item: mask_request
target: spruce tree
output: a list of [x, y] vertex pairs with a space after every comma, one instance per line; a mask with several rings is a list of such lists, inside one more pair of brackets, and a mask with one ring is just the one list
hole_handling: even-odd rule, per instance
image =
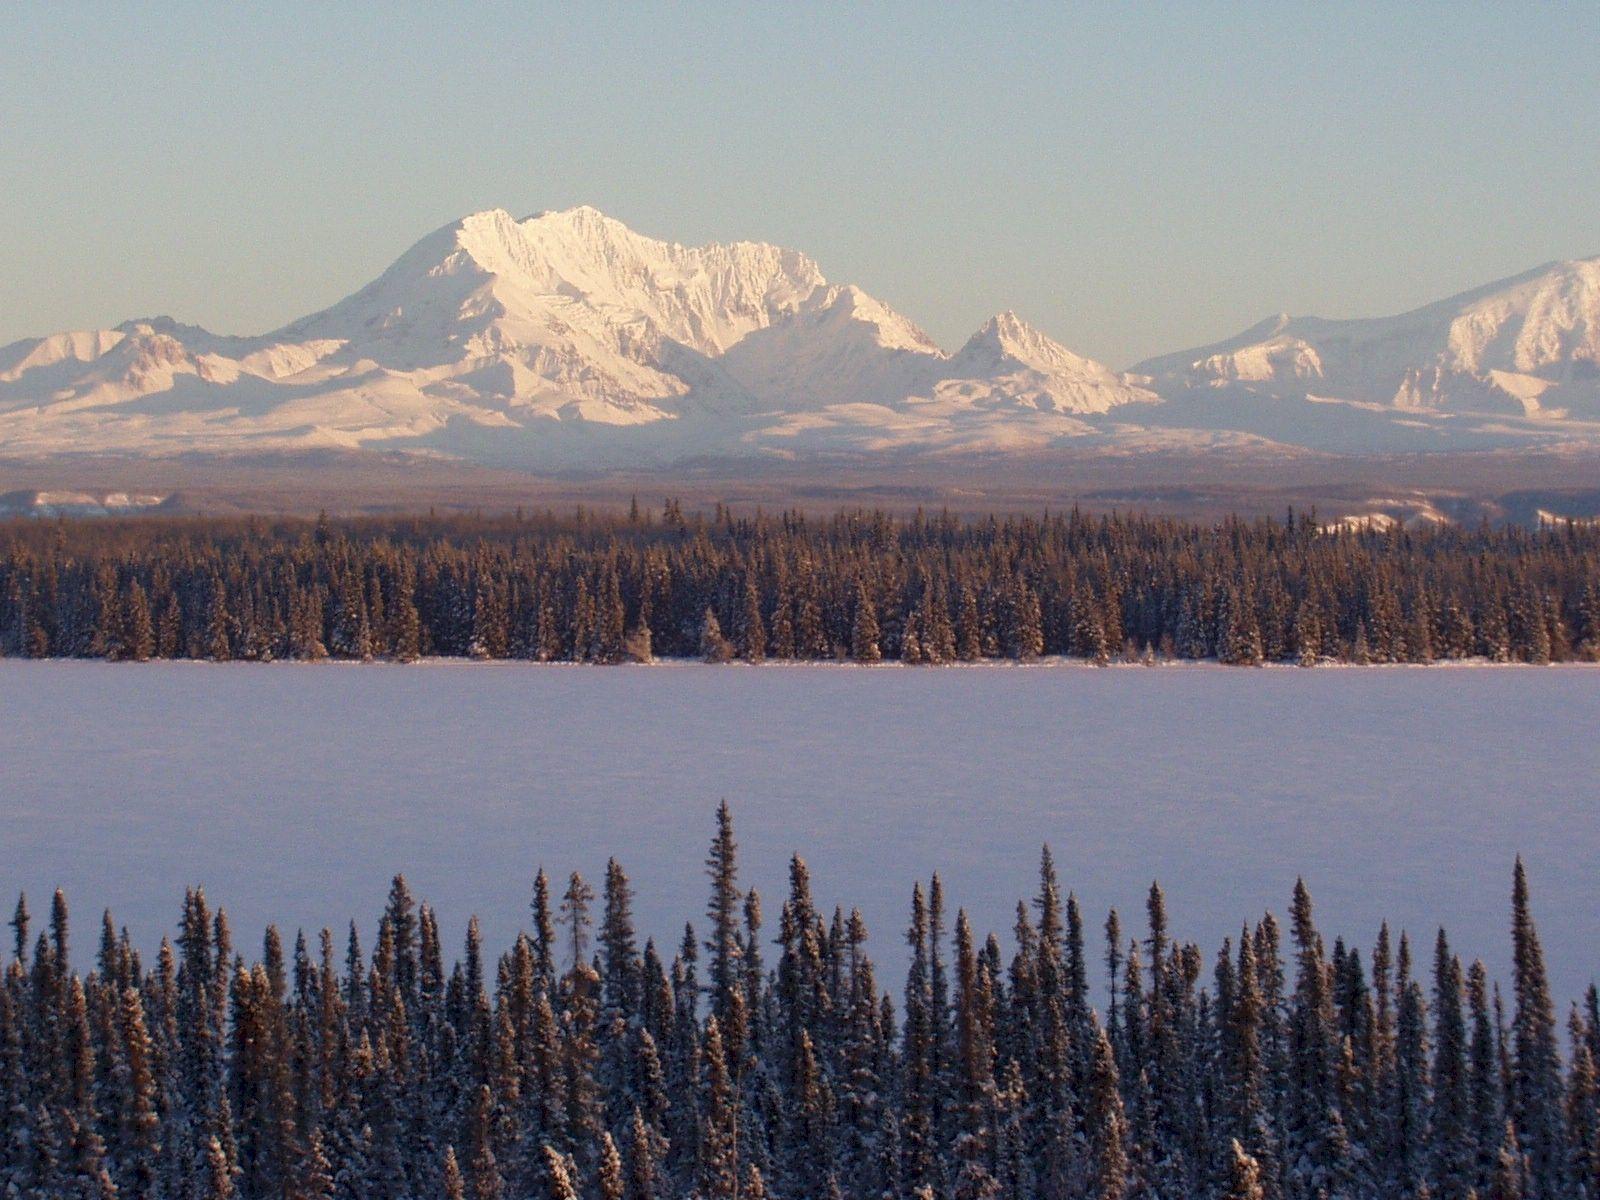
[[707, 1021], [703, 1052], [704, 1074], [701, 1086], [703, 1101], [703, 1116], [697, 1140], [700, 1150], [698, 1176], [700, 1193], [709, 1200], [732, 1200], [738, 1193], [739, 1154], [736, 1093], [726, 1059], [723, 1041], [717, 1019], [713, 1014]]
[[794, 613], [795, 604], [792, 587], [786, 574], [779, 578], [778, 588], [772, 611], [769, 634], [771, 656], [780, 660], [791, 660], [797, 656], [797, 634]]
[[608, 860], [604, 890], [604, 912], [599, 936], [605, 1006], [610, 1014], [629, 1021], [639, 1009], [642, 968], [638, 953], [632, 913], [632, 887], [615, 858]]
[[576, 1172], [570, 1159], [547, 1144], [543, 1149], [545, 1165], [546, 1200], [579, 1200], [580, 1195], [576, 1178]]
[[[1209, 985], [1201, 985], [1198, 948], [1173, 941], [1164, 894], [1151, 887], [1149, 938], [1128, 942], [1115, 916], [1106, 922], [1112, 999], [1103, 1028], [1089, 1003], [1081, 914], [1042, 852], [1034, 904], [1019, 903], [1012, 958], [957, 912], [952, 967], [944, 960], [944, 886], [914, 889], [902, 1014], [878, 988], [860, 913], [818, 912], [804, 861], [793, 859], [774, 971], [762, 964], [760, 900], [738, 890], [731, 816], [723, 809], [710, 855], [709, 938], [687, 929], [669, 972], [651, 942], [636, 950], [631, 887], [612, 861], [596, 957], [587, 952], [585, 886], [570, 885], [560, 924], [578, 935], [567, 959], [542, 872], [535, 885], [534, 930], [494, 957], [473, 920], [460, 963], [446, 971], [435, 916], [394, 879], [368, 957], [354, 931], [343, 963], [325, 930], [318, 958], [298, 936], [291, 955], [270, 926], [255, 957], [235, 947], [226, 921], [196, 889], [184, 895], [176, 946], [164, 943], [149, 969], [107, 913], [89, 973], [73, 972], [68, 905], [60, 895], [38, 940], [19, 901], [11, 955], [0, 971], [0, 1196], [143, 1197], [567, 1196], [620, 1200], [766, 1193], [799, 1200], [908, 1195], [1053, 1200], [1082, 1196], [1372, 1200], [1536, 1195], [1541, 1164], [1519, 1117], [1536, 1091], [1549, 993], [1521, 870], [1513, 892], [1517, 1009], [1506, 1021], [1481, 963], [1464, 971], [1440, 932], [1429, 982], [1413, 977], [1410, 940], [1379, 931], [1368, 988], [1361, 951], [1338, 940], [1325, 952], [1303, 883], [1293, 898], [1294, 990], [1287, 999], [1277, 923], [1269, 914], [1219, 950]], [[1553, 1047], [1549, 1120], [1559, 1197], [1596, 1200], [1600, 1104], [1593, 1048], [1600, 1037], [1600, 992], [1590, 990], [1569, 1016], [1567, 1066]]]
[[129, 585], [122, 609], [121, 656], [130, 661], [141, 662], [146, 661], [155, 654], [156, 646], [155, 631], [147, 594], [140, 581], [134, 580]]
[[961, 662], [975, 662], [981, 657], [981, 622], [975, 592], [970, 585], [963, 583], [958, 597], [957, 616], [955, 632], [956, 654]]
[[937, 1030], [932, 1010], [929, 919], [921, 883], [913, 887], [911, 924], [906, 935], [912, 957], [905, 985], [902, 1061], [902, 1107], [901, 1138], [904, 1149], [904, 1174], [907, 1185], [913, 1188], [930, 1185], [936, 1177], [937, 1137], [937, 1053], [934, 1046]]
[[465, 1184], [457, 1160], [454, 1147], [447, 1145], [443, 1161], [441, 1185], [444, 1200], [465, 1200]]
[[626, 1190], [623, 1167], [620, 1155], [610, 1133], [605, 1131], [601, 1136], [596, 1183], [596, 1191], [600, 1200], [624, 1200]]
[[572, 970], [577, 971], [586, 964], [589, 930], [591, 926], [590, 907], [594, 898], [594, 891], [577, 871], [570, 875], [567, 889], [563, 896], [560, 911], [562, 919], [566, 925], [571, 956]]
[[764, 661], [767, 651], [767, 634], [761, 611], [761, 603], [754, 574], [746, 573], [738, 616], [735, 644], [737, 656], [744, 661], [755, 663]]
[[1560, 1058], [1556, 1040], [1554, 1012], [1540, 942], [1531, 914], [1525, 870], [1519, 856], [1515, 864], [1513, 894], [1513, 933], [1515, 1004], [1512, 1030], [1514, 1050], [1512, 1089], [1512, 1106], [1518, 1140], [1528, 1158], [1528, 1200], [1551, 1200], [1565, 1194], [1564, 1151], [1561, 1138]]
[[734, 994], [741, 989], [739, 929], [741, 895], [737, 886], [737, 845], [734, 839], [731, 811], [725, 799], [719, 805], [716, 815], [716, 830], [706, 862], [706, 869], [712, 885], [706, 913], [712, 934], [705, 944], [708, 955], [709, 988], [712, 1000], [712, 1010], [727, 1028]]
[[1228, 1184], [1223, 1200], [1264, 1200], [1265, 1194], [1262, 1184], [1260, 1166], [1256, 1159], [1247, 1153], [1236, 1138], [1231, 1144]]
[[13, 931], [13, 958], [20, 967], [27, 968], [28, 939], [30, 924], [30, 916], [25, 893], [19, 893], [18, 901], [8, 925]]
[[203, 1200], [232, 1200], [235, 1193], [232, 1168], [218, 1138], [213, 1136], [208, 1140], [206, 1152], [206, 1171]]
[[[468, 1131], [471, 1150], [469, 1166], [472, 1200], [503, 1200], [505, 1186], [493, 1147], [494, 1135], [493, 1097], [488, 1086], [480, 1086], [473, 1097]], [[555, 1153], [547, 1148], [546, 1154]]]
[[116, 1120], [119, 1126], [117, 1143], [121, 1168], [117, 1182], [122, 1193], [130, 1197], [147, 1197], [155, 1195], [159, 1177], [160, 1135], [159, 1097], [150, 1041], [140, 992], [130, 985], [122, 990], [120, 1000], [120, 1060], [116, 1068], [118, 1086]]
[[720, 624], [713, 609], [707, 607], [704, 612], [700, 625], [699, 648], [699, 656], [708, 663], [721, 663], [729, 661], [733, 655], [733, 648], [723, 635]]
[[1402, 932], [1398, 951], [1395, 990], [1397, 995], [1395, 1094], [1392, 1116], [1394, 1131], [1392, 1142], [1393, 1167], [1398, 1184], [1412, 1192], [1424, 1184], [1426, 1175], [1428, 1097], [1426, 1007], [1421, 985], [1411, 977], [1411, 955], [1408, 937]]
[[1487, 1193], [1488, 1200], [1522, 1200], [1529, 1195], [1527, 1188], [1527, 1166], [1517, 1136], [1514, 1124], [1508, 1120], [1504, 1130], [1504, 1135], [1497, 1154]]
[[1127, 1125], [1120, 1092], [1118, 1070], [1109, 1041], [1102, 1030], [1097, 1030], [1090, 1072], [1086, 1120], [1091, 1153], [1090, 1194], [1095, 1200], [1122, 1200], [1129, 1188], [1128, 1159], [1126, 1147]]
[[628, 1158], [625, 1185], [625, 1200], [659, 1200], [660, 1176], [663, 1138], [659, 1130], [647, 1125], [640, 1110], [635, 1107], [627, 1141]]
[[[335, 1182], [322, 1131], [314, 1128], [309, 1135], [304, 1156], [298, 1167], [294, 1183], [294, 1200], [332, 1200], [335, 1195]], [[450, 1192], [447, 1175], [445, 1197], [460, 1197], [461, 1180], [458, 1171], [455, 1178], [455, 1193]], [[452, 1151], [446, 1167], [452, 1170], [455, 1165]]]
[[589, 655], [591, 661], [607, 664], [614, 664], [623, 661], [625, 652], [626, 614], [621, 594], [621, 585], [617, 569], [613, 564], [604, 573], [596, 606], [594, 633]]
[[1467, 990], [1472, 1028], [1469, 1053], [1472, 1160], [1472, 1185], [1482, 1196], [1488, 1188], [1504, 1125], [1504, 1111], [1498, 1046], [1489, 1006], [1486, 972], [1481, 962], [1474, 962], [1468, 973]]
[[1302, 1161], [1297, 1168], [1307, 1189], [1334, 1189], [1344, 1170], [1344, 1130], [1335, 1087], [1335, 1036], [1327, 967], [1321, 938], [1314, 925], [1310, 893], [1302, 880], [1297, 880], [1292, 903], [1292, 931], [1296, 948], [1297, 972], [1289, 1025], [1290, 1085], [1288, 1128], [1289, 1155]]
[[880, 631], [876, 603], [869, 592], [864, 580], [858, 580], [852, 614], [850, 649], [851, 656], [857, 663], [873, 663], [881, 660]]
[[1569, 1022], [1569, 1034], [1572, 1046], [1566, 1098], [1567, 1178], [1575, 1196], [1587, 1200], [1600, 1195], [1600, 1076], [1589, 1044], [1588, 1031], [1575, 1006]]
[[1442, 1200], [1464, 1196], [1473, 1184], [1473, 1166], [1467, 1038], [1462, 1003], [1462, 976], [1460, 964], [1450, 953], [1445, 933], [1441, 928], [1436, 943], [1434, 967], [1434, 1053], [1432, 1077], [1432, 1111], [1429, 1126], [1431, 1140], [1429, 1182], [1431, 1193]]
[[1035, 603], [1044, 650], [1103, 658], [1137, 645], [1186, 658], [1415, 661], [1480, 654], [1499, 662], [1593, 657], [1600, 620], [1593, 531], [1408, 530], [1402, 535], [1322, 538], [1269, 521], [1198, 526], [1148, 516], [1095, 524], [1078, 514], [1012, 521], [892, 520], [878, 512], [819, 521], [735, 519], [725, 511], [717, 524], [635, 522], [589, 513], [512, 521], [483, 517], [421, 525], [394, 520], [348, 525], [330, 520], [320, 541], [293, 527], [250, 531], [244, 543], [226, 523], [203, 523], [179, 535], [157, 524], [128, 526], [115, 542], [85, 523], [17, 537], [0, 550], [0, 652], [125, 657], [143, 653], [139, 593], [153, 625], [152, 655], [244, 658], [448, 654], [612, 661], [638, 653], [648, 633], [652, 654], [693, 655], [707, 602], [747, 656], [756, 614], [766, 624], [767, 654], [815, 658], [851, 653], [861, 590], [871, 596], [879, 652], [922, 663], [1031, 652]]

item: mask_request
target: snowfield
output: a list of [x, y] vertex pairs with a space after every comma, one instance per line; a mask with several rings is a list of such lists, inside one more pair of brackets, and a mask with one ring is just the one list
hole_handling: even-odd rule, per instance
[[745, 874], [776, 922], [790, 852], [807, 857], [819, 902], [861, 906], [886, 980], [901, 978], [910, 886], [936, 868], [980, 930], [1009, 931], [1016, 898], [1031, 895], [1039, 845], [1050, 842], [1065, 884], [1077, 891], [1094, 932], [1114, 904], [1130, 931], [1143, 927], [1143, 891], [1152, 877], [1164, 883], [1176, 932], [1213, 953], [1221, 939], [1268, 907], [1283, 916], [1297, 872], [1305, 872], [1325, 932], [1369, 944], [1384, 916], [1410, 932], [1425, 960], [1441, 919], [1458, 950], [1507, 980], [1512, 856], [1523, 853], [1559, 1003], [1600, 975], [1600, 746], [1600, 674], [1592, 669], [1230, 671], [1218, 669], [714, 669], [689, 664], [609, 669], [442, 663], [405, 667], [146, 665], [0, 661], [0, 890], [26, 889], [36, 913], [59, 884], [72, 900], [79, 954], [88, 955], [105, 905], [149, 948], [173, 925], [185, 884], [202, 883], [252, 947], [269, 919], [311, 930], [357, 918], [369, 943], [391, 874], [402, 869], [456, 940], [475, 911], [497, 952], [525, 922], [534, 868], [600, 879], [609, 853], [633, 875], [642, 929], [669, 943], [706, 907], [702, 864], [718, 799], [732, 802]]

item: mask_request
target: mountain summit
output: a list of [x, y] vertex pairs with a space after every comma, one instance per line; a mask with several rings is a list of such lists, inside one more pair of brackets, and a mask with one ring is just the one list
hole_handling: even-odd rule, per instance
[[1376, 319], [1338, 320], [1277, 315], [1227, 341], [1143, 362], [1133, 370], [1153, 377], [1164, 392], [1238, 385], [1276, 395], [1368, 402], [1408, 411], [1600, 418], [1600, 259], [1557, 262], [1396, 316]]
[[279, 452], [324, 448], [401, 450], [539, 467], [666, 463], [692, 456], [998, 452], [1046, 448], [1068, 439], [1117, 447], [1270, 440], [1339, 449], [1387, 449], [1600, 437], [1599, 415], [1600, 259], [1558, 264], [1393, 319], [1358, 321], [1276, 318], [1226, 343], [1149, 361], [1128, 375], [1073, 353], [1009, 311], [995, 316], [951, 355], [903, 315], [854, 286], [831, 284], [808, 256], [767, 244], [744, 242], [689, 247], [644, 236], [589, 206], [519, 218], [499, 209], [472, 214], [426, 235], [369, 285], [336, 304], [260, 337], [225, 337], [163, 317], [24, 341], [0, 349], [0, 453], [23, 458], [75, 453], [141, 454]]
[[986, 386], [995, 402], [1080, 414], [1105, 413], [1122, 404], [1156, 400], [1151, 393], [1130, 383], [1125, 377], [1097, 362], [1077, 355], [1007, 310], [992, 318], [969, 339], [948, 364], [947, 374], [952, 378]]

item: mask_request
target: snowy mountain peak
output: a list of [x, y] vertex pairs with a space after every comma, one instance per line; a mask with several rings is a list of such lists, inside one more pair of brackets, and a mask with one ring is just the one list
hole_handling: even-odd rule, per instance
[[1548, 417], [1572, 414], [1600, 416], [1600, 257], [1552, 263], [1389, 318], [1336, 320], [1278, 315], [1220, 343], [1149, 360], [1133, 369], [1155, 379], [1158, 389], [1171, 396], [1188, 389], [1241, 386], [1283, 394], [1383, 404], [1405, 410], [1469, 412]]
[[987, 359], [996, 363], [1004, 362], [1050, 373], [1111, 372], [1099, 364], [1075, 354], [1020, 318], [1010, 309], [991, 317], [969, 340], [958, 354], [958, 358]]
[[[988, 320], [949, 361], [940, 390], [982, 398], [985, 403], [1014, 403], [1031, 408], [1075, 414], [1104, 413], [1119, 405], [1156, 399], [1107, 366], [1075, 354], [1007, 309]], [[972, 381], [989, 381], [974, 388]]]
[[[857, 287], [829, 285], [814, 260], [796, 251], [749, 241], [689, 246], [645, 236], [588, 205], [518, 218], [499, 208], [472, 213], [422, 237], [369, 285], [326, 309], [259, 338], [225, 338], [160, 317], [93, 334], [65, 335], [0, 350], [0, 437], [9, 448], [123, 449], [151, 444], [186, 449], [405, 446], [521, 461], [612, 453], [597, 431], [555, 443], [560, 428], [669, 427], [680, 432], [626, 444], [669, 454], [761, 446], [772, 435], [787, 449], [799, 439], [783, 424], [786, 414], [819, 414], [853, 446], [940, 442], [940, 422], [963, 421], [962, 444], [1011, 445], [1016, 437], [994, 427], [1032, 421], [1029, 412], [1099, 411], [1124, 400], [1118, 379], [1004, 313], [957, 356], [947, 356], [917, 325]], [[1033, 442], [1081, 429], [1058, 421], [1032, 430]]]
[[886, 348], [939, 356], [943, 353], [931, 337], [907, 318], [854, 285], [829, 290], [826, 308], [839, 322], [852, 321], [861, 322], [873, 327], [878, 343]]
[[993, 317], [973, 335], [954, 357], [952, 363], [971, 369], [997, 370], [1027, 370], [1054, 376], [1094, 377], [1109, 380], [1118, 378], [1115, 372], [1102, 364], [1076, 354], [1008, 310]]
[[574, 320], [573, 307], [581, 307], [606, 324], [648, 323], [652, 336], [667, 337], [700, 354], [720, 354], [745, 334], [791, 312], [827, 282], [807, 256], [773, 246], [748, 242], [687, 247], [643, 236], [591, 206], [545, 212], [519, 221], [502, 209], [484, 210], [445, 226], [417, 242], [375, 282], [328, 311], [292, 325], [285, 333], [352, 338], [361, 330], [398, 323], [409, 331], [417, 319], [460, 318], [476, 326], [521, 317], [543, 323], [553, 307]]
[[1037, 334], [1035, 330], [1018, 316], [1014, 310], [1006, 309], [990, 318], [980, 329], [979, 333], [992, 335], [999, 338], [1019, 338]]
[[524, 219], [526, 221], [566, 222], [572, 224], [602, 224], [606, 223], [621, 226], [623, 223], [612, 218], [596, 207], [586, 204], [580, 204], [564, 209], [550, 209], [542, 210]]
[[261, 337], [227, 337], [160, 315], [106, 329], [60, 333], [0, 348], [0, 450], [15, 457], [78, 453], [163, 454], [377, 447], [550, 467], [659, 463], [703, 455], [1009, 452], [1089, 439], [1182, 445], [1264, 437], [1295, 444], [1425, 447], [1463, 432], [1484, 446], [1519, 439], [1600, 439], [1600, 258], [1559, 262], [1396, 317], [1370, 322], [1276, 316], [1223, 343], [1151, 361], [1128, 375], [1076, 354], [1008, 310], [991, 317], [955, 354], [947, 354], [912, 321], [856, 286], [830, 284], [812, 259], [796, 251], [750, 240], [690, 247], [641, 234], [589, 205], [519, 217], [499, 208], [472, 213], [423, 236], [368, 285], [330, 307]]

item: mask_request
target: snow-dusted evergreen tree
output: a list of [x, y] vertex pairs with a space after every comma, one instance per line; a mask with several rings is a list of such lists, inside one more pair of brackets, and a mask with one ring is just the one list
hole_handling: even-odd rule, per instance
[[1412, 958], [1408, 936], [1402, 932], [1396, 960], [1395, 994], [1396, 1024], [1395, 1051], [1395, 1085], [1391, 1118], [1393, 1133], [1390, 1144], [1391, 1178], [1395, 1186], [1414, 1192], [1425, 1182], [1427, 1155], [1428, 1085], [1426, 1005], [1421, 984], [1412, 977]]
[[1434, 1037], [1431, 1093], [1429, 1189], [1433, 1196], [1445, 1199], [1465, 1196], [1473, 1185], [1474, 1163], [1467, 1037], [1462, 1001], [1463, 980], [1460, 962], [1451, 955], [1445, 931], [1441, 929], [1436, 940], [1433, 989]]
[[[1563, 1068], [1522, 871], [1514, 891], [1518, 978], [1512, 1018], [1503, 1019], [1481, 963], [1463, 970], [1443, 933], [1435, 940], [1430, 986], [1413, 977], [1409, 940], [1394, 955], [1384, 928], [1369, 960], [1340, 940], [1324, 948], [1303, 885], [1293, 899], [1294, 990], [1286, 996], [1277, 925], [1269, 915], [1221, 948], [1205, 987], [1196, 948], [1173, 941], [1160, 888], [1150, 890], [1148, 937], [1132, 942], [1108, 919], [1110, 993], [1088, 978], [1079, 908], [1043, 852], [1034, 902], [1019, 906], [1009, 952], [958, 912], [947, 936], [943, 885], [914, 890], [902, 1012], [879, 990], [860, 913], [819, 912], [804, 862], [795, 858], [769, 969], [758, 898], [737, 888], [731, 815], [720, 810], [712, 843], [707, 938], [687, 929], [671, 965], [633, 929], [631, 888], [619, 864], [608, 863], [603, 916], [590, 954], [587, 884], [570, 882], [559, 914], [539, 873], [530, 929], [494, 958], [471, 920], [460, 962], [447, 969], [436, 917], [395, 878], [366, 954], [354, 929], [342, 962], [331, 931], [286, 947], [270, 927], [255, 957], [236, 951], [226, 922], [197, 890], [184, 896], [177, 939], [146, 963], [107, 915], [86, 971], [77, 971], [65, 897], [55, 898], [42, 936], [19, 901], [0, 985], [0, 1186], [16, 1196], [271, 1200], [575, 1195], [590, 1200], [652, 1200], [770, 1193], [783, 1198], [946, 1196], [1063, 1200], [1091, 1197], [1291, 1200], [1535, 1196], [1596, 1200], [1600, 995], [1588, 994], [1567, 1021], [1571, 1051]], [[1534, 1154], [1545, 1120], [1552, 1160]]]
[[739, 1178], [738, 1098], [728, 1064], [725, 1047], [716, 1016], [707, 1019], [704, 1043], [700, 1057], [703, 1071], [699, 1084], [702, 1101], [701, 1117], [696, 1141], [699, 1161], [696, 1175], [701, 1194], [711, 1200], [731, 1200], [737, 1193]]
[[858, 580], [852, 610], [853, 614], [849, 642], [851, 658], [860, 663], [878, 662], [882, 657], [880, 626], [877, 613], [877, 603], [869, 591], [864, 580]]
[[746, 573], [741, 592], [734, 637], [735, 651], [740, 659], [754, 663], [765, 661], [768, 645], [767, 630], [762, 616], [761, 599], [754, 573]]
[[1565, 1150], [1562, 1137], [1560, 1060], [1554, 1012], [1539, 938], [1531, 913], [1526, 875], [1520, 856], [1515, 864], [1513, 890], [1513, 933], [1515, 1004], [1512, 1032], [1514, 1056], [1511, 1095], [1518, 1143], [1528, 1157], [1528, 1200], [1548, 1200], [1566, 1194]]
[[1266, 1193], [1262, 1183], [1260, 1163], [1243, 1149], [1239, 1141], [1235, 1140], [1230, 1145], [1228, 1184], [1222, 1200], [1265, 1200]]
[[441, 1190], [444, 1200], [465, 1200], [465, 1184], [453, 1146], [447, 1146], [442, 1169]]
[[607, 861], [604, 889], [604, 911], [598, 937], [603, 991], [603, 1020], [632, 1021], [639, 1011], [641, 1000], [642, 970], [632, 912], [633, 894], [631, 883], [620, 864], [613, 858]]
[[1262, 639], [1255, 614], [1250, 610], [1240, 592], [1231, 588], [1222, 591], [1219, 599], [1217, 620], [1216, 653], [1219, 661], [1233, 665], [1256, 666], [1263, 661]]
[[[707, 913], [711, 934], [705, 945], [708, 955], [708, 984], [712, 1010], [726, 1029], [734, 1006], [734, 996], [742, 993], [739, 931], [741, 894], [737, 885], [737, 845], [734, 839], [731, 810], [724, 800], [716, 811], [717, 830], [705, 865], [712, 884]], [[743, 1030], [736, 1030], [734, 1040], [742, 1046]]]
[[714, 610], [708, 607], [704, 611], [700, 624], [699, 643], [698, 654], [706, 662], [727, 662], [733, 657], [733, 647], [723, 635], [721, 625]]
[[1571, 1049], [1566, 1100], [1567, 1176], [1573, 1195], [1579, 1200], [1591, 1200], [1600, 1194], [1600, 1076], [1590, 1044], [1590, 1030], [1575, 1005], [1569, 1020], [1569, 1034]]
[[1334, 1019], [1329, 971], [1320, 934], [1315, 930], [1310, 893], [1302, 880], [1296, 883], [1292, 906], [1292, 931], [1296, 952], [1296, 979], [1289, 1020], [1289, 1084], [1285, 1151], [1292, 1193], [1313, 1197], [1323, 1192], [1332, 1197], [1348, 1194], [1351, 1173], [1350, 1148], [1337, 1086], [1338, 1043]]
[[626, 1145], [627, 1155], [624, 1192], [625, 1200], [659, 1200], [663, 1183], [662, 1178], [665, 1140], [659, 1128], [647, 1124], [641, 1111], [635, 1108], [629, 1129]]
[[1126, 1146], [1127, 1128], [1119, 1085], [1118, 1071], [1109, 1041], [1102, 1031], [1098, 1031], [1093, 1050], [1086, 1102], [1086, 1124], [1089, 1143], [1090, 1162], [1088, 1195], [1095, 1200], [1121, 1200], [1127, 1194], [1129, 1165]]
[[882, 514], [842, 514], [830, 520], [683, 515], [670, 522], [632, 522], [590, 512], [568, 517], [322, 522], [301, 532], [291, 524], [241, 533], [225, 523], [187, 527], [181, 538], [167, 525], [129, 523], [112, 539], [91, 522], [16, 533], [0, 551], [0, 652], [30, 655], [395, 658], [435, 654], [609, 662], [653, 654], [690, 657], [700, 653], [703, 615], [710, 607], [732, 650], [746, 657], [830, 658], [870, 650], [916, 663], [1070, 653], [1097, 661], [1138, 649], [1228, 661], [1426, 661], [1480, 654], [1495, 661], [1539, 662], [1595, 656], [1600, 619], [1593, 530], [1367, 533], [1325, 537], [1309, 519], [1202, 526], [1132, 516], [1105, 523], [1080, 513], [1014, 521], [892, 520]]

